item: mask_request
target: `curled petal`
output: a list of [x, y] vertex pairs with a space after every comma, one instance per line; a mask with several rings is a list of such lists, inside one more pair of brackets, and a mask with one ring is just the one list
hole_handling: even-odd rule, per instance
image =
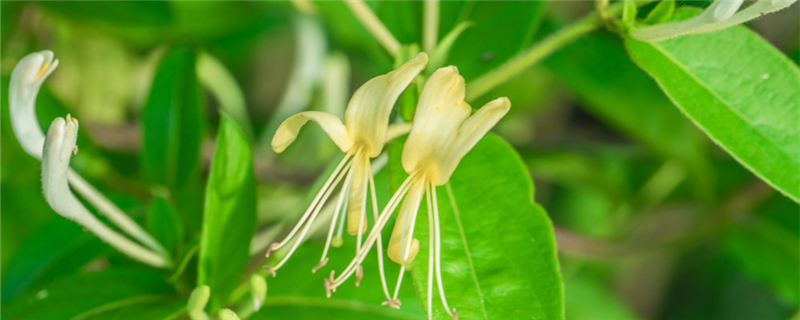
[[58, 61], [50, 50], [46, 50], [29, 54], [18, 62], [11, 75], [8, 98], [11, 123], [14, 132], [23, 149], [29, 154], [39, 160], [42, 156], [42, 148], [45, 136], [37, 120], [35, 110], [35, 100], [42, 83], [55, 69], [58, 65]]
[[284, 151], [297, 137], [299, 130], [310, 120], [316, 122], [327, 134], [336, 145], [344, 152], [348, 152], [353, 145], [353, 141], [350, 137], [346, 128], [339, 118], [332, 114], [324, 112], [314, 111], [309, 111], [296, 114], [286, 119], [278, 128], [272, 140], [272, 147], [275, 152], [280, 153]]
[[67, 184], [67, 175], [70, 159], [75, 149], [78, 129], [78, 120], [67, 116], [67, 121], [63, 118], [56, 118], [51, 124], [47, 133], [47, 137], [44, 142], [42, 162], [42, 184], [44, 196], [47, 201], [56, 212], [69, 219], [79, 221], [81, 218], [82, 212], [71, 209], [75, 207], [81, 206], [69, 191]]
[[390, 113], [398, 97], [414, 79], [418, 73], [424, 69], [428, 61], [428, 55], [423, 52], [393, 71], [369, 80], [356, 91], [347, 106], [345, 117], [345, 123], [354, 141], [363, 141], [367, 146], [367, 153], [371, 159], [379, 155], [386, 139]]

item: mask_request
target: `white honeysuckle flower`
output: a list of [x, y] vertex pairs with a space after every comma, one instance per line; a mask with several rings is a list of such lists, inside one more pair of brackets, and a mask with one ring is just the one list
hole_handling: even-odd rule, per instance
[[[273, 274], [285, 263], [303, 240], [312, 224], [334, 190], [341, 183], [341, 189], [332, 218], [325, 246], [319, 264], [312, 269], [313, 273], [327, 263], [327, 253], [331, 244], [335, 246], [341, 245], [343, 229], [350, 235], [357, 236], [357, 252], [361, 249], [362, 237], [367, 232], [366, 203], [368, 191], [372, 198], [373, 215], [377, 217], [378, 212], [370, 160], [380, 155], [385, 143], [397, 136], [406, 133], [410, 128], [410, 124], [389, 125], [389, 118], [393, 107], [399, 96], [405, 89], [426, 66], [428, 58], [426, 53], [421, 53], [395, 70], [369, 80], [356, 91], [347, 105], [344, 121], [329, 113], [314, 111], [301, 112], [286, 119], [277, 130], [272, 142], [272, 146], [275, 152], [281, 153], [295, 140], [300, 129], [309, 121], [316, 122], [346, 155], [334, 170], [296, 225], [281, 242], [274, 243], [267, 249], [267, 256], [294, 239], [294, 243], [282, 260], [272, 267], [264, 267]], [[340, 219], [339, 214], [343, 209], [347, 211]], [[382, 259], [379, 259], [379, 267], [382, 273]], [[385, 292], [388, 297], [388, 291], [384, 285]], [[359, 277], [362, 269], [358, 268]], [[337, 236], [333, 236], [335, 229]]]
[[781, 10], [793, 4], [796, 0], [760, 0], [745, 8], [740, 11], [737, 10], [743, 5], [744, 0], [715, 0], [708, 8], [698, 15], [680, 22], [667, 23], [643, 28], [635, 28], [631, 30], [630, 35], [637, 40], [646, 41], [658, 41], [684, 35], [712, 32], [747, 22], [767, 14]]
[[[44, 81], [57, 68], [59, 60], [55, 59], [52, 51], [46, 50], [25, 55], [17, 64], [12, 73], [9, 86], [9, 113], [12, 127], [16, 137], [25, 152], [37, 159], [42, 161], [42, 152], [45, 136], [36, 117], [35, 104], [38, 93]], [[145, 231], [121, 210], [86, 181], [76, 172], [70, 169], [67, 173], [67, 178], [72, 187], [93, 205], [113, 223], [139, 241], [155, 251], [164, 252], [163, 246]]]
[[102, 223], [84, 207], [82, 203], [74, 196], [69, 188], [68, 181], [69, 163], [72, 155], [77, 153], [76, 143], [78, 128], [78, 120], [67, 115], [66, 119], [58, 117], [51, 124], [43, 143], [42, 162], [42, 187], [44, 196], [47, 202], [53, 210], [62, 216], [76, 222], [95, 234], [101, 239], [118, 250], [134, 259], [156, 267], [166, 267], [168, 262], [164, 257], [145, 248], [122, 236]]
[[418, 252], [419, 242], [412, 238], [416, 218], [424, 195], [427, 199], [430, 238], [428, 272], [428, 317], [431, 318], [432, 288], [434, 273], [442, 303], [450, 316], [457, 318], [455, 311], [448, 306], [442, 284], [440, 253], [440, 234], [436, 188], [446, 183], [462, 159], [477, 143], [510, 109], [510, 101], [504, 97], [491, 101], [471, 115], [471, 106], [465, 102], [465, 82], [455, 66], [439, 68], [427, 81], [421, 92], [412, 127], [402, 153], [402, 166], [409, 175], [389, 201], [370, 232], [363, 247], [338, 278], [333, 275], [324, 282], [329, 295], [357, 270], [397, 206], [403, 201], [392, 234], [387, 252], [390, 258], [402, 266], [393, 297], [383, 304], [399, 309], [400, 303], [397, 297], [404, 272], [410, 265]]
[[35, 112], [35, 104], [36, 98], [43, 82], [57, 67], [59, 61], [55, 59], [52, 51], [45, 50], [29, 54], [18, 62], [12, 73], [9, 88], [9, 113], [13, 130], [18, 140], [25, 152], [41, 161], [42, 155], [42, 146], [46, 137], [37, 120]]

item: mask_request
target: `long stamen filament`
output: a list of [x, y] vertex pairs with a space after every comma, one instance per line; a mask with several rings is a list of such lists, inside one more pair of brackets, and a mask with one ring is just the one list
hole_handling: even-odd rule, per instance
[[[379, 231], [377, 238], [377, 244], [378, 264], [382, 287], [385, 296], [389, 301], [390, 297], [386, 281], [383, 262], [383, 258], [382, 239]], [[379, 215], [377, 200], [376, 189], [373, 175], [371, 173], [369, 176], [369, 185], [371, 193], [372, 200], [373, 214], [374, 222], [377, 222]]]
[[344, 202], [348, 195], [349, 185], [350, 179], [348, 179], [343, 186], [340, 192], [335, 209], [330, 225], [328, 234], [322, 255], [319, 264], [312, 269], [312, 273], [314, 273], [320, 268], [324, 266], [327, 262], [327, 254], [329, 250], [332, 240], [333, 233], [336, 226], [337, 219], [339, 215], [342, 210]]
[[442, 303], [448, 315], [455, 318], [455, 310], [451, 310], [446, 300], [441, 273], [440, 235], [439, 218], [438, 203], [435, 184], [434, 186], [432, 182], [430, 186], [433, 205], [433, 211], [434, 233], [435, 243], [434, 247], [435, 253], [435, 269], [437, 280], [437, 285]]
[[432, 303], [433, 281], [434, 264], [435, 228], [433, 217], [431, 186], [429, 184], [426, 188], [426, 193], [428, 213], [429, 231], [428, 269], [427, 286], [427, 315], [428, 319], [432, 319]]
[[359, 265], [374, 244], [378, 235], [387, 222], [389, 218], [399, 204], [401, 199], [409, 189], [411, 184], [415, 179], [415, 175], [413, 174], [406, 179], [391, 199], [378, 218], [368, 236], [362, 249], [353, 259], [341, 274], [335, 279], [332, 278], [329, 283], [325, 283], [329, 289], [334, 290], [351, 275], [355, 271], [355, 267]]
[[[330, 188], [332, 190], [332, 182], [337, 177], [349, 160], [352, 154], [348, 152], [334, 170], [326, 182], [317, 194], [310, 205], [301, 218], [287, 236], [279, 243], [270, 245], [267, 251], [266, 255], [268, 258], [272, 251], [279, 249], [289, 242], [301, 227], [303, 227], [305, 222], [318, 206], [320, 202], [324, 203], [324, 201], [320, 201]], [[334, 187], [336, 184], [333, 184]]]
[[[288, 252], [278, 264], [272, 267], [268, 267], [269, 271], [274, 274], [290, 257], [299, 246], [317, 216], [322, 209], [322, 205], [316, 205], [311, 215], [294, 243]], [[336, 177], [333, 183], [333, 187], [339, 184], [339, 183], [350, 170], [352, 163], [348, 163], [340, 173]], [[333, 191], [334, 188], [328, 187], [330, 188], [324, 189], [325, 193], [322, 198], [323, 200], [321, 203], [325, 202]], [[352, 177], [352, 173], [347, 176]]]
[[[399, 293], [399, 291], [405, 271], [406, 265], [411, 261], [407, 261], [413, 238], [413, 232], [417, 216], [426, 184], [425, 176], [422, 176], [417, 184], [413, 188], [415, 192], [412, 199], [410, 210], [410, 214], [406, 218], [406, 224], [408, 227], [403, 227], [403, 233], [409, 233], [406, 235], [401, 233], [401, 244], [403, 239], [405, 244], [401, 247], [402, 265], [393, 296], [393, 300], [397, 300]], [[406, 239], [402, 238], [405, 236]]]

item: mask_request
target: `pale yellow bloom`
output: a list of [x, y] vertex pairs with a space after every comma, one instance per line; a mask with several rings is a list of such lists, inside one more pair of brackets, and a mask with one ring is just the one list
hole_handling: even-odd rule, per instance
[[[300, 129], [309, 121], [316, 122], [346, 155], [332, 173], [299, 221], [283, 241], [272, 244], [268, 249], [267, 254], [282, 247], [294, 239], [294, 243], [284, 258], [273, 267], [265, 267], [273, 273], [284, 264], [306, 236], [307, 232], [336, 187], [341, 183], [342, 187], [331, 222], [325, 247], [319, 264], [313, 268], [312, 273], [326, 264], [329, 245], [341, 245], [341, 236], [345, 220], [348, 234], [357, 236], [357, 251], [361, 248], [362, 237], [367, 231], [366, 210], [367, 192], [371, 190], [373, 213], [377, 217], [377, 205], [375, 199], [375, 189], [369, 160], [380, 155], [385, 142], [408, 131], [409, 124], [389, 126], [390, 113], [398, 97], [426, 65], [429, 57], [424, 53], [420, 54], [393, 71], [369, 80], [356, 91], [347, 106], [344, 122], [329, 113], [314, 111], [301, 112], [286, 119], [278, 128], [272, 142], [273, 150], [279, 153], [283, 151], [295, 140]], [[339, 213], [344, 206], [347, 212], [339, 221]], [[332, 236], [338, 224], [337, 237]]]
[[447, 313], [456, 318], [455, 309], [451, 310], [447, 304], [441, 281], [440, 238], [436, 186], [445, 185], [461, 160], [474, 146], [510, 109], [510, 101], [504, 97], [491, 101], [471, 115], [472, 108], [465, 101], [465, 82], [454, 66], [438, 69], [427, 81], [421, 93], [413, 124], [402, 154], [402, 166], [409, 175], [387, 204], [367, 238], [365, 245], [338, 278], [326, 279], [326, 290], [333, 290], [354, 273], [376, 240], [391, 214], [403, 200], [388, 247], [388, 256], [402, 266], [393, 297], [384, 303], [392, 307], [399, 307], [397, 296], [404, 272], [418, 253], [419, 242], [412, 238], [416, 218], [424, 195], [427, 199], [430, 226], [428, 294], [428, 310], [430, 318], [432, 283], [435, 271], [440, 296]]

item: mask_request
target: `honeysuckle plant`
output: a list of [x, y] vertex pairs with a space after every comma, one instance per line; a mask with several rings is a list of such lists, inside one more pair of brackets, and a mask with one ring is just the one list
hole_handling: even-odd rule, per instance
[[[309, 121], [314, 121], [322, 128], [336, 145], [346, 154], [334, 170], [296, 225], [284, 239], [269, 246], [266, 255], [294, 240], [292, 246], [280, 262], [273, 266], [266, 267], [272, 274], [285, 264], [301, 243], [332, 193], [341, 183], [342, 185], [331, 221], [324, 249], [319, 262], [311, 271], [315, 272], [329, 261], [327, 255], [330, 246], [341, 247], [343, 230], [347, 229], [348, 234], [357, 238], [357, 251], [361, 248], [363, 235], [367, 232], [367, 198], [370, 194], [373, 212], [377, 216], [377, 203], [375, 187], [370, 160], [380, 155], [385, 142], [408, 130], [408, 125], [400, 124], [389, 126], [390, 115], [396, 100], [403, 91], [425, 67], [428, 60], [427, 54], [421, 53], [390, 73], [373, 78], [360, 87], [353, 95], [346, 109], [344, 123], [333, 114], [315, 111], [302, 112], [286, 119], [277, 130], [272, 141], [272, 149], [279, 153], [283, 151], [295, 140], [300, 129]], [[339, 213], [345, 211], [340, 220]]]
[[793, 0], [679, 2], [640, 0], [548, 3], [544, 1], [347, 1], [267, 2], [0, 2], [3, 107], [1, 170], [0, 319], [469, 319], [702, 318], [712, 314], [740, 314], [750, 318], [792, 317], [800, 300], [800, 236], [797, 232], [800, 188], [799, 124], [800, 78], [794, 37], [800, 29]]
[[399, 211], [388, 246], [387, 255], [401, 266], [394, 294], [384, 303], [393, 308], [399, 308], [401, 303], [397, 298], [405, 271], [419, 251], [419, 241], [413, 238], [415, 221], [424, 196], [427, 200], [430, 239], [429, 246], [427, 288], [427, 315], [431, 319], [434, 272], [442, 304], [449, 315], [457, 319], [456, 308], [451, 309], [448, 305], [443, 287], [441, 272], [439, 212], [436, 187], [446, 184], [460, 161], [472, 148], [510, 109], [510, 101], [504, 97], [489, 102], [473, 114], [470, 105], [464, 101], [465, 93], [465, 82], [456, 67], [450, 66], [439, 69], [430, 76], [421, 92], [412, 127], [402, 152], [402, 165], [409, 176], [395, 193], [379, 216], [362, 249], [337, 278], [332, 271], [330, 278], [325, 280], [326, 292], [334, 291], [357, 270], [399, 204]]

